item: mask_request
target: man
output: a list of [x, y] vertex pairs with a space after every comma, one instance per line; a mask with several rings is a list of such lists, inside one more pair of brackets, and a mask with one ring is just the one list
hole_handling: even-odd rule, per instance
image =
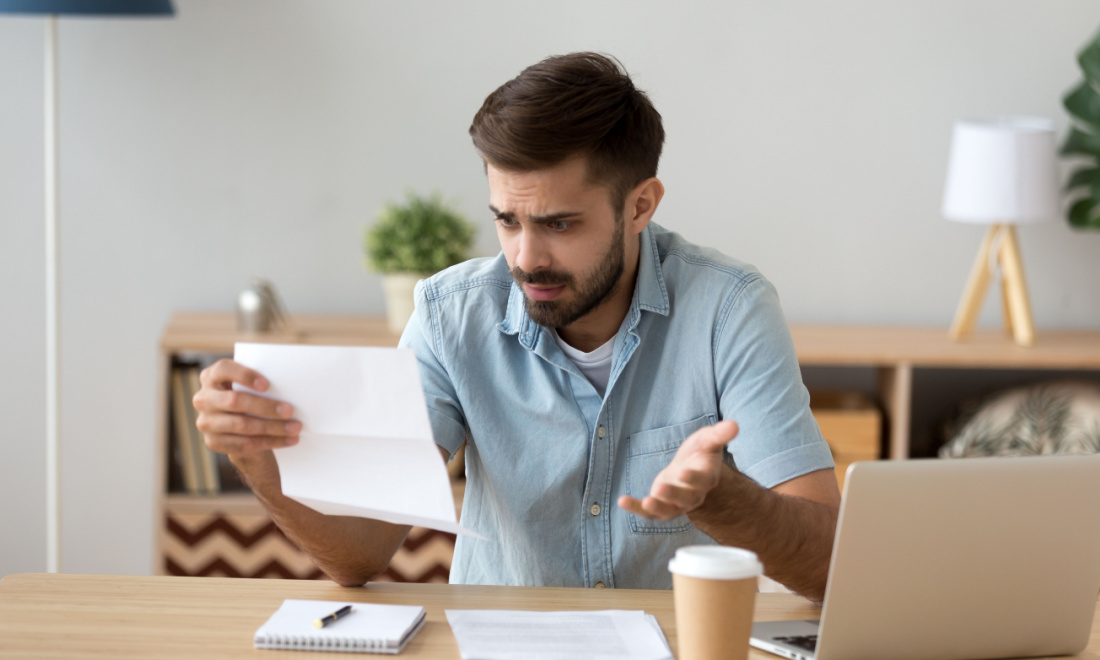
[[[587, 52], [545, 59], [489, 95], [469, 130], [484, 162], [502, 255], [461, 264], [419, 283], [416, 311], [400, 342], [417, 354], [436, 444], [448, 458], [466, 441], [467, 485], [461, 523], [491, 540], [457, 539], [452, 582], [603, 587], [669, 588], [667, 562], [679, 545], [717, 542], [755, 550], [768, 575], [816, 601], [823, 598], [839, 501], [831, 456], [812, 417], [787, 328], [773, 287], [750, 266], [691, 244], [651, 223], [665, 190], [655, 175], [664, 137], [660, 116], [614, 60]], [[301, 429], [289, 405], [231, 390], [234, 382], [265, 390], [263, 376], [226, 359], [205, 370], [195, 403], [208, 447], [228, 454], [277, 523], [335, 582], [359, 585], [384, 569], [409, 529], [369, 519], [324, 516], [282, 496], [272, 449], [296, 443]]]

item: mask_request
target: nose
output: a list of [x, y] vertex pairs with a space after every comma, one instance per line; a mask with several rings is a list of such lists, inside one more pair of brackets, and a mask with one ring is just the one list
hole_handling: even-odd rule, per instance
[[515, 265], [526, 272], [532, 272], [549, 267], [551, 263], [550, 254], [544, 241], [540, 235], [539, 228], [524, 228], [518, 240], [519, 250], [516, 256]]

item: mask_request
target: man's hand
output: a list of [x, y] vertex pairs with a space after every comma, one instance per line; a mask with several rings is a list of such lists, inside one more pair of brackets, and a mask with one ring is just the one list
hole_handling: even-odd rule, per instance
[[271, 450], [297, 444], [302, 427], [301, 423], [291, 419], [294, 408], [289, 404], [231, 388], [235, 382], [260, 393], [269, 389], [269, 382], [255, 371], [225, 358], [202, 371], [200, 376], [201, 388], [192, 400], [198, 415], [197, 426], [204, 433], [206, 445], [215, 451], [227, 454], [279, 528], [333, 580], [343, 586], [359, 586], [384, 570], [408, 533], [409, 527], [365, 518], [323, 515], [282, 494], [277, 462]]
[[198, 414], [196, 424], [199, 430], [204, 434], [206, 445], [214, 451], [235, 456], [253, 455], [268, 450], [297, 444], [302, 423], [290, 419], [294, 411], [290, 404], [231, 389], [235, 382], [261, 393], [269, 387], [268, 381], [258, 373], [231, 360], [223, 359], [203, 370], [200, 376], [201, 388], [195, 395], [192, 402]]
[[738, 425], [732, 421], [723, 421], [696, 431], [684, 441], [670, 464], [659, 473], [652, 484], [649, 495], [640, 500], [627, 495], [621, 496], [617, 504], [624, 510], [643, 517], [661, 520], [667, 520], [691, 512], [702, 505], [708, 493], [718, 485], [722, 469], [726, 469], [723, 460], [723, 452], [726, 444], [735, 438], [738, 432]]

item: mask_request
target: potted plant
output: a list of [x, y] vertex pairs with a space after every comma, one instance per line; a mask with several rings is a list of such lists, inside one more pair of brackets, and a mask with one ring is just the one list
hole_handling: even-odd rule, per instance
[[472, 245], [475, 229], [465, 218], [442, 202], [438, 193], [426, 198], [410, 192], [404, 204], [388, 203], [378, 215], [376, 223], [367, 229], [365, 237], [365, 251], [369, 268], [382, 274], [389, 326], [395, 333], [403, 330], [414, 309], [413, 289], [417, 281], [467, 259]]

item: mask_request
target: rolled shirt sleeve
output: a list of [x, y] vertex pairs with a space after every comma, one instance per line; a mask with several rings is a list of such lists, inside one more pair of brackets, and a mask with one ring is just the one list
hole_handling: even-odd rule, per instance
[[774, 287], [763, 277], [756, 276], [731, 293], [719, 321], [714, 348], [714, 357], [721, 415], [738, 423], [740, 432], [728, 447], [739, 470], [762, 485], [768, 488], [813, 471], [835, 467], [831, 453], [809, 408], [809, 395], [803, 383], [792, 339]]
[[425, 293], [425, 283], [422, 279], [414, 288], [415, 310], [399, 341], [399, 348], [411, 348], [416, 356], [435, 443], [447, 451], [449, 457], [453, 458], [465, 439], [467, 433], [466, 424], [451, 377], [437, 350], [439, 340], [435, 336], [431, 319], [431, 307]]

